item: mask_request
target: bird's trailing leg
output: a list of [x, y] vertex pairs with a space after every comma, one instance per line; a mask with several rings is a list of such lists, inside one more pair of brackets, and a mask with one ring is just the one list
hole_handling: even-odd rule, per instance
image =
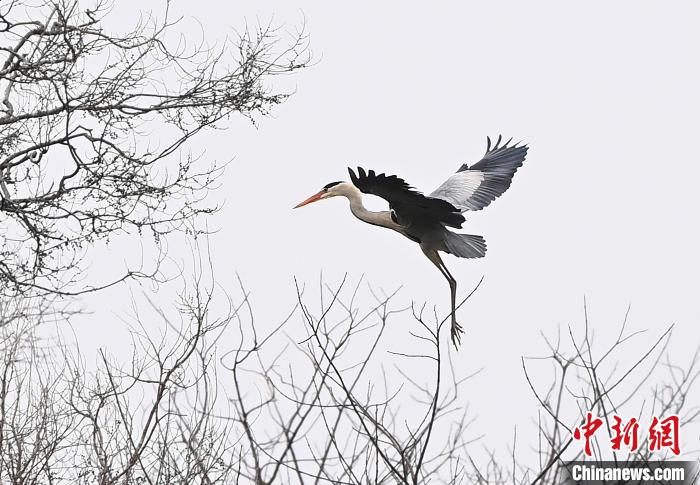
[[457, 348], [461, 343], [461, 334], [464, 332], [461, 326], [456, 322], [456, 295], [457, 283], [442, 260], [437, 250], [425, 246], [421, 244], [421, 248], [430, 261], [437, 267], [449, 283], [451, 295], [451, 338], [453, 343]]

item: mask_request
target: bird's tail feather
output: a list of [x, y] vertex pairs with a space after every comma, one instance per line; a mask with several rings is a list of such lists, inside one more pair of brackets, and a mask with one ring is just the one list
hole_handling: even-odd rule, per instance
[[444, 238], [445, 247], [447, 252], [458, 257], [467, 258], [480, 258], [485, 256], [486, 250], [486, 243], [483, 237], [479, 235], [458, 234], [446, 230]]

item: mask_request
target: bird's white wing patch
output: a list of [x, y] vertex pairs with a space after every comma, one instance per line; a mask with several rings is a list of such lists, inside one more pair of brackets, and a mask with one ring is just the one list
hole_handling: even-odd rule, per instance
[[480, 171], [467, 171], [458, 172], [449, 177], [446, 181], [430, 194], [429, 197], [438, 198], [446, 201], [462, 211], [470, 210], [471, 208], [468, 203], [469, 199], [474, 195], [484, 179], [484, 173]]

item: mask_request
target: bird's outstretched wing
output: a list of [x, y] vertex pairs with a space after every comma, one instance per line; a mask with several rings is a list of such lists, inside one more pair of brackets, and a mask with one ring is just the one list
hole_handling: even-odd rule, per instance
[[364, 193], [376, 195], [386, 200], [396, 215], [400, 224], [408, 224], [438, 222], [448, 226], [459, 228], [465, 219], [461, 214], [459, 209], [446, 200], [439, 198], [427, 197], [411, 187], [402, 179], [394, 175], [377, 174], [372, 170], [366, 171], [358, 166], [357, 174], [349, 167], [348, 171], [352, 182], [358, 189]]
[[510, 145], [511, 139], [501, 145], [502, 138], [500, 134], [496, 143], [492, 148], [490, 138], [487, 138], [487, 149], [483, 158], [471, 167], [466, 164], [462, 165], [457, 172], [450, 177], [439, 187], [428, 196], [445, 200], [462, 211], [473, 210], [480, 210], [487, 206], [509, 188], [513, 177], [518, 168], [522, 165], [527, 153], [528, 146]]

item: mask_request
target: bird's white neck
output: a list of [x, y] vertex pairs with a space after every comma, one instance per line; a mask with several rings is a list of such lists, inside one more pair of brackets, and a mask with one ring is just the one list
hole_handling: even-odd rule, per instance
[[347, 188], [342, 193], [349, 201], [350, 205], [350, 209], [353, 215], [364, 222], [388, 228], [399, 231], [405, 228], [391, 219], [391, 213], [388, 211], [373, 212], [365, 208], [362, 202], [362, 194], [359, 189], [350, 184], [346, 184]]

